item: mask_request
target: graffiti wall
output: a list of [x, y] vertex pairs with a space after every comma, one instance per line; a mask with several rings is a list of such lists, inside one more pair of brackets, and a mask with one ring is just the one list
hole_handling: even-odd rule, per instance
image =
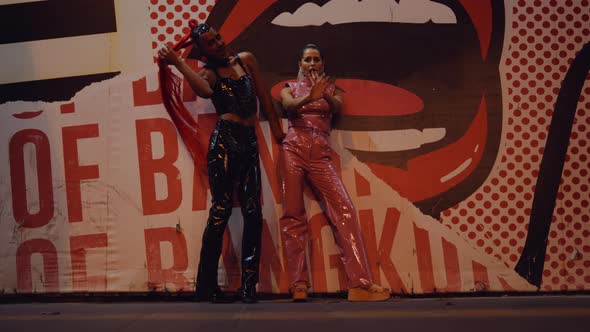
[[[205, 175], [198, 170], [162, 104], [155, 55], [163, 43], [174, 43], [188, 32], [187, 21], [193, 17], [218, 29], [231, 49], [255, 54], [268, 89], [278, 102], [280, 89], [297, 75], [298, 51], [309, 42], [321, 47], [327, 71], [345, 92], [343, 111], [334, 120], [331, 140], [334, 161], [356, 207], [373, 278], [397, 294], [423, 294], [451, 292], [573, 291], [590, 289], [590, 210], [589, 206], [590, 130], [590, 4], [588, 0], [142, 0], [0, 0], [0, 20], [14, 32], [0, 36], [0, 178], [0, 291], [4, 294], [106, 292], [192, 292], [211, 197]], [[256, 123], [262, 169], [264, 227], [259, 292], [288, 293], [282, 235], [278, 223], [282, 210], [278, 165], [280, 147], [273, 141], [266, 118]], [[304, 194], [309, 227], [308, 263], [313, 293], [331, 293], [347, 289], [347, 281], [328, 221], [311, 189]], [[239, 205], [235, 203], [223, 245], [218, 282], [224, 290], [239, 288], [242, 221]], [[182, 92], [184, 103], [199, 124], [200, 145], [204, 151], [218, 116], [210, 100], [197, 97], [185, 82]], [[189, 47], [182, 55], [197, 72], [205, 66]]]

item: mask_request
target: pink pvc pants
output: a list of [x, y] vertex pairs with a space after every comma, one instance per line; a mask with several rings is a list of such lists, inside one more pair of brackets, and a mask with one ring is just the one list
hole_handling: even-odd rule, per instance
[[282, 145], [283, 149], [281, 164], [283, 200], [283, 215], [280, 220], [286, 258], [286, 267], [292, 287], [299, 283], [304, 283], [309, 287], [305, 250], [308, 242], [308, 226], [303, 197], [303, 190], [306, 183], [312, 186], [318, 198], [322, 203], [333, 233], [336, 243], [339, 248], [343, 264], [348, 280], [348, 287], [368, 287], [372, 282], [369, 266], [355, 210], [350, 198], [332, 163], [328, 134], [316, 128], [290, 127]]

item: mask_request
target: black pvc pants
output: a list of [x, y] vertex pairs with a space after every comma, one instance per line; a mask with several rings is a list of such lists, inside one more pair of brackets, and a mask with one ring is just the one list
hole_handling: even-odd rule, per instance
[[209, 182], [212, 196], [212, 204], [203, 237], [197, 277], [197, 292], [203, 294], [213, 292], [217, 287], [217, 279], [218, 263], [222, 247], [223, 234], [232, 210], [234, 189], [237, 194], [244, 219], [244, 223], [242, 243], [242, 287], [254, 287], [258, 281], [258, 270], [259, 266], [262, 228], [260, 167], [257, 140], [254, 127], [248, 127], [232, 121], [224, 120], [219, 120], [215, 129], [211, 136], [207, 158]]

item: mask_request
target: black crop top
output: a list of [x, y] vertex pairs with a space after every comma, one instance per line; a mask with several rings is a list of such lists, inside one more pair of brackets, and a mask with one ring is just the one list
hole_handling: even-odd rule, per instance
[[257, 109], [257, 102], [254, 90], [254, 84], [253, 79], [248, 73], [240, 58], [236, 55], [236, 60], [243, 70], [245, 74], [238, 79], [234, 79], [227, 77], [221, 77], [216, 67], [207, 63], [205, 67], [213, 70], [217, 77], [216, 82], [213, 88], [213, 93], [211, 99], [218, 115], [229, 113], [234, 113], [238, 115], [242, 118], [248, 118], [255, 114]]

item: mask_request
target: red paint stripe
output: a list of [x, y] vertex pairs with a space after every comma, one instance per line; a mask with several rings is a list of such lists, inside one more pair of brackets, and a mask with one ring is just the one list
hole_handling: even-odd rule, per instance
[[19, 119], [29, 119], [34, 118], [38, 116], [43, 113], [43, 109], [39, 111], [25, 112], [14, 114], [12, 116]]
[[487, 291], [490, 289], [490, 285], [487, 268], [483, 265], [477, 262], [473, 261], [472, 264], [474, 278], [475, 288], [476, 291]]
[[458, 257], [458, 251], [456, 245], [450, 242], [443, 238], [442, 240], [443, 254], [445, 266], [447, 282], [446, 292], [461, 292], [461, 274]]
[[234, 7], [225, 22], [220, 29], [220, 33], [223, 37], [226, 43], [228, 44], [240, 34], [244, 30], [265, 10], [271, 5], [277, 1], [275, 0], [240, 0]]
[[499, 276], [498, 275], [498, 279], [502, 286], [505, 291], [516, 291], [516, 289], [515, 289], [509, 285], [507, 281], [503, 278]]
[[429, 232], [426, 230], [419, 228], [414, 224], [413, 227], [415, 236], [416, 252], [419, 274], [422, 290], [425, 293], [437, 291], [436, 290], [434, 279], [431, 249], [430, 245]]
[[61, 114], [64, 114], [75, 113], [75, 104], [73, 103], [68, 103], [60, 106], [60, 110]]
[[[358, 79], [338, 79], [335, 84], [345, 91], [343, 108], [341, 113], [344, 115], [355, 116], [397, 116], [417, 113], [423, 110], [424, 104], [421, 98], [409, 91], [390, 84], [374, 81]], [[281, 100], [280, 92], [285, 86], [286, 82], [293, 82], [293, 80], [287, 80], [278, 83], [271, 88], [271, 96], [277, 100]]]
[[371, 187], [369, 181], [359, 173], [355, 170], [354, 169], [355, 184], [357, 195], [358, 196], [370, 196], [371, 194]]
[[460, 0], [466, 11], [470, 17], [479, 36], [482, 58], [485, 61], [490, 44], [492, 32], [492, 6], [490, 0]]
[[381, 266], [385, 276], [393, 292], [404, 293], [408, 293], [395, 266], [395, 265], [390, 256], [396, 236], [401, 214], [396, 208], [389, 208], [387, 211], [383, 228], [385, 231], [382, 232], [378, 251], [378, 260]]

